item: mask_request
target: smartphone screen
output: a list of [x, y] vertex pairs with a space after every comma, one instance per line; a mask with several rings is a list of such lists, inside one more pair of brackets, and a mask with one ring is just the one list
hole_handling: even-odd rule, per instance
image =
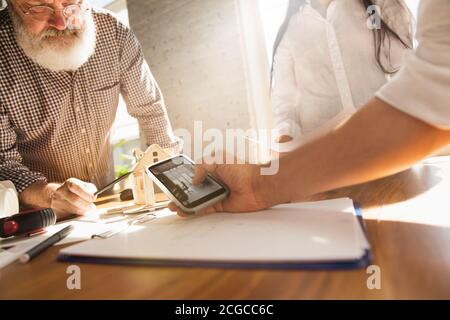
[[178, 201], [188, 208], [194, 208], [228, 191], [221, 184], [209, 175], [201, 185], [192, 185], [192, 179], [194, 175], [194, 166], [187, 158], [180, 156], [175, 158], [169, 159], [158, 164], [152, 166], [148, 169], [171, 193]]

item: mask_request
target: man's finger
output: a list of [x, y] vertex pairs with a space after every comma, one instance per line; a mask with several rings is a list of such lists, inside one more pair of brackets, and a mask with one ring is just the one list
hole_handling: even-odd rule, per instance
[[201, 184], [206, 178], [208, 174], [209, 173], [213, 173], [215, 172], [217, 168], [217, 164], [213, 163], [213, 164], [202, 163], [204, 164], [199, 164], [195, 165], [194, 178], [193, 176], [192, 183], [195, 185]]
[[202, 183], [206, 178], [207, 176], [207, 172], [203, 166], [204, 165], [196, 165], [195, 168], [194, 173], [194, 177], [192, 178], [192, 182], [194, 185], [198, 185]]
[[191, 217], [194, 215], [200, 215], [216, 213], [217, 211], [215, 207], [206, 208], [199, 211], [194, 214], [192, 213], [187, 213], [185, 212], [181, 209], [177, 207], [173, 204], [173, 206], [171, 209], [171, 211], [177, 212], [177, 213], [179, 216], [184, 218]]
[[175, 212], [181, 217], [187, 217], [192, 216], [192, 213], [186, 213], [183, 211], [172, 202], [170, 203], [169, 203], [168, 207], [170, 211]]
[[72, 179], [67, 180], [65, 183], [67, 187], [70, 191], [78, 196], [84, 200], [91, 203], [95, 201], [95, 197], [94, 193], [98, 190], [97, 189], [94, 184], [87, 183], [77, 179], [72, 178]]
[[175, 212], [177, 212], [178, 216], [185, 218], [187, 218], [193, 215], [191, 214], [186, 213], [180, 209], [179, 209]]
[[[58, 202], [65, 202], [70, 204], [75, 208], [76, 208], [80, 209], [82, 213], [89, 211], [93, 208], [95, 209], [95, 205], [90, 201], [87, 201], [76, 194], [72, 192], [67, 188], [62, 188], [62, 189], [55, 193], [54, 195], [54, 199]], [[79, 211], [75, 212], [73, 212], [79, 214]]]
[[169, 203], [168, 207], [170, 211], [175, 212], [179, 209], [178, 208], [172, 201], [171, 203]]
[[97, 207], [92, 203], [84, 202], [83, 204], [79, 203], [76, 204], [67, 200], [62, 199], [64, 200], [59, 200], [52, 203], [52, 209], [57, 210], [55, 211], [67, 214], [83, 215], [93, 210]]

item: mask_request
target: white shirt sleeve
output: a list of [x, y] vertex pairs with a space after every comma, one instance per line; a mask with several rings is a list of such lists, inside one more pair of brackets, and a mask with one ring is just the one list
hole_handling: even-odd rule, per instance
[[392, 80], [378, 91], [377, 97], [396, 108], [410, 115], [442, 129], [450, 129], [450, 10], [450, 0], [422, 0], [420, 5], [418, 22], [417, 39], [419, 43], [418, 49], [407, 56], [404, 66]]
[[300, 125], [297, 121], [296, 111], [298, 100], [299, 91], [297, 87], [295, 72], [295, 67], [293, 55], [289, 48], [288, 42], [285, 35], [277, 50], [274, 63], [274, 79], [273, 77], [274, 86], [272, 92], [272, 101], [274, 120], [274, 127], [276, 132], [275, 136], [280, 137], [284, 135], [292, 137], [297, 137], [301, 135]]

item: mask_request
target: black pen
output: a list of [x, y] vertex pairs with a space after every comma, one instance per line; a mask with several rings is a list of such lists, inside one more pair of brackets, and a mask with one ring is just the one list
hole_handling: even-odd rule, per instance
[[27, 263], [28, 262], [32, 259], [51, 246], [60, 241], [68, 235], [74, 228], [71, 224], [37, 245], [31, 249], [26, 253], [20, 257], [20, 261], [23, 263]]

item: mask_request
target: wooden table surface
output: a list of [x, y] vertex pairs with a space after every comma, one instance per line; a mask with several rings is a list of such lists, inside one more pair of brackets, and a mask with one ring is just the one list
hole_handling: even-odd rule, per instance
[[81, 269], [81, 290], [68, 290], [66, 284], [68, 276], [66, 269], [70, 264], [55, 262], [60, 247], [53, 247], [27, 265], [16, 263], [0, 271], [0, 299], [214, 299], [408, 299], [412, 298], [429, 299], [450, 299], [450, 158], [434, 158], [398, 175], [366, 184], [338, 190], [314, 198], [323, 199], [348, 196], [361, 203], [373, 252], [373, 264], [378, 265], [381, 271], [381, 290], [369, 290], [366, 283], [369, 276], [364, 269], [343, 271], [300, 271], [176, 268], [78, 264]]

